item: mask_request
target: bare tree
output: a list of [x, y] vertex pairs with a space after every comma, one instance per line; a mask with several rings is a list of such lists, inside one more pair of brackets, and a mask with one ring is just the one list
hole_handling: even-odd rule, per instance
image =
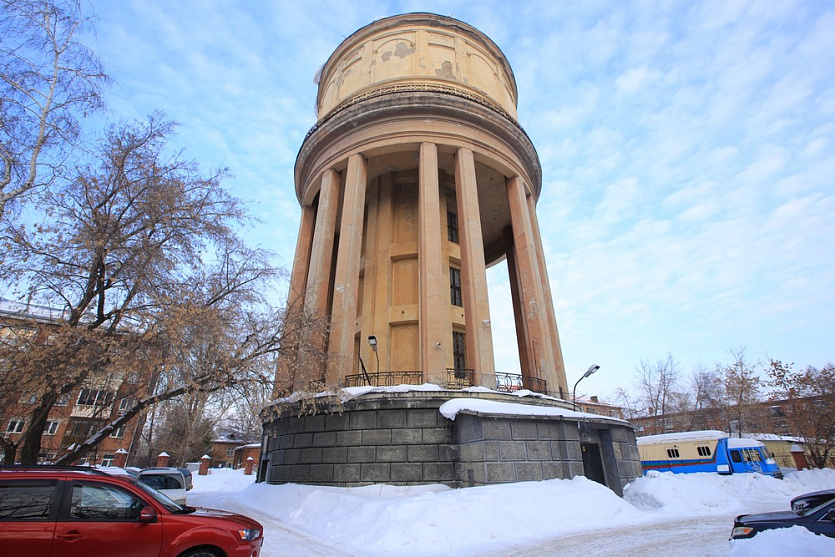
[[708, 369], [704, 364], [698, 363], [693, 369], [689, 378], [690, 393], [692, 394], [691, 417], [689, 429], [693, 430], [710, 429], [714, 427], [711, 422], [714, 414], [722, 411], [724, 395], [723, 377], [715, 370]]
[[[126, 421], [162, 401], [200, 390], [217, 390], [237, 381], [238, 374], [250, 370], [251, 360], [278, 349], [280, 322], [271, 309], [256, 310], [265, 282], [276, 276], [264, 253], [246, 248], [233, 230], [245, 218], [239, 204], [222, 189], [223, 170], [204, 175], [194, 162], [184, 160], [180, 154], [164, 156], [174, 125], [153, 114], [147, 122], [113, 126], [103, 141], [97, 161], [79, 169], [72, 180], [44, 194], [38, 204], [46, 218], [34, 227], [11, 229], [5, 238], [7, 263], [0, 271], [7, 282], [19, 285], [19, 297], [63, 310], [52, 331], [52, 344], [30, 342], [28, 359], [5, 354], [20, 374], [41, 379], [38, 403], [33, 405], [21, 443], [20, 462], [35, 463], [48, 413], [60, 397], [82, 386], [87, 379], [119, 369], [140, 369], [155, 377], [156, 391], [141, 398], [123, 416], [64, 456], [67, 460], [83, 452]], [[196, 345], [213, 343], [211, 366], [195, 369], [188, 364]]]
[[746, 359], [746, 352], [744, 348], [731, 348], [730, 352], [734, 360], [733, 364], [722, 366], [717, 366], [718, 371], [723, 374], [726, 399], [728, 404], [725, 411], [729, 419], [729, 433], [742, 437], [747, 430], [749, 415], [759, 398], [761, 382], [757, 369], [757, 363], [749, 363]]
[[649, 415], [657, 418], [655, 425], [656, 431], [661, 430], [660, 417], [672, 411], [676, 411], [680, 409], [676, 403], [675, 394], [679, 376], [679, 367], [670, 352], [663, 358], [658, 360], [653, 364], [642, 360], [637, 370], [638, 377], [636, 386], [639, 393], [639, 399]]
[[82, 31], [91, 24], [82, 14], [79, 0], [0, 0], [0, 166], [0, 218], [4, 217], [8, 202], [21, 198], [34, 190], [50, 185], [62, 171], [67, 156], [79, 135], [79, 119], [103, 107], [101, 88], [108, 80], [95, 53], [78, 41]]
[[816, 466], [820, 468], [826, 467], [830, 455], [835, 453], [835, 366], [828, 364], [820, 369], [810, 366], [802, 371], [795, 371], [792, 364], [785, 364], [778, 360], [770, 360], [767, 371], [771, 388], [771, 400], [780, 401], [793, 433], [802, 438], [808, 449]]

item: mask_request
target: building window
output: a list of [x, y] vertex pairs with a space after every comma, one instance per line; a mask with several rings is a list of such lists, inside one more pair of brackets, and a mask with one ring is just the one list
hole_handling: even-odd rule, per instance
[[118, 413], [120, 416], [125, 414], [134, 404], [134, 400], [129, 398], [120, 399], [118, 410]]
[[226, 456], [233, 456], [234, 454], [234, 448], [228, 448], [226, 452]]
[[110, 435], [111, 438], [123, 438], [125, 434], [126, 429], [126, 425], [123, 424], [113, 431]]
[[114, 393], [109, 391], [92, 389], [81, 389], [76, 405], [85, 406], [106, 406], [111, 404], [115, 397]]
[[51, 436], [56, 434], [58, 428], [61, 421], [53, 420], [48, 420], [46, 424], [43, 434]]
[[9, 433], [22, 433], [24, 429], [25, 424], [25, 420], [21, 418], [13, 418], [9, 421], [6, 432]]
[[465, 334], [460, 332], [453, 332], [453, 349], [454, 369], [457, 371], [461, 371], [467, 369], [466, 360], [466, 349]]
[[451, 211], [447, 211], [447, 218], [448, 240], [450, 242], [458, 244], [459, 243], [457, 214]]
[[463, 307], [461, 285], [461, 270], [456, 268], [450, 267], [450, 290], [451, 304], [454, 306]]
[[30, 395], [23, 395], [20, 400], [20, 403], [23, 404], [31, 405], [36, 403], [38, 399], [37, 394], [32, 394]]
[[112, 466], [115, 458], [115, 455], [111, 454], [106, 454], [102, 457], [101, 466]]
[[69, 395], [65, 394], [59, 397], [55, 404], [55, 406], [67, 406], [69, 402]]
[[769, 410], [772, 417], [784, 417], [785, 415], [784, 411], [783, 411], [782, 407], [778, 406], [771, 406]]
[[96, 422], [92, 420], [80, 419], [71, 419], [65, 432], [65, 436], [78, 437], [87, 437], [99, 430], [98, 429]]

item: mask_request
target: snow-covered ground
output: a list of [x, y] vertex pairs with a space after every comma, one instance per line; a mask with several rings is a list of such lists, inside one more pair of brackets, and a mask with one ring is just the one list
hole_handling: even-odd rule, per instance
[[835, 469], [789, 473], [783, 481], [756, 474], [735, 475], [651, 473], [627, 486], [624, 499], [585, 477], [453, 490], [444, 486], [397, 487], [378, 485], [356, 488], [329, 488], [293, 484], [277, 485], [254, 484], [254, 476], [245, 476], [242, 472], [216, 468], [207, 476], [194, 475], [194, 489], [188, 493], [188, 504], [236, 511], [257, 519], [265, 526], [264, 556], [428, 556], [443, 555], [538, 556], [570, 554], [583, 555], [638, 555], [823, 556], [835, 556], [835, 539], [816, 536], [801, 528], [763, 533], [750, 540], [728, 542], [733, 520], [737, 514], [789, 509], [789, 500], [798, 494], [835, 487]]

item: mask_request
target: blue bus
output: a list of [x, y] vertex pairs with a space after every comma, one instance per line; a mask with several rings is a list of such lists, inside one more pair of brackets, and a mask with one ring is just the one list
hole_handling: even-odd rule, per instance
[[750, 439], [730, 437], [728, 433], [712, 430], [701, 431], [675, 433], [646, 436], [637, 438], [638, 447], [644, 473], [650, 470], [667, 471], [677, 473], [710, 472], [722, 474], [749, 473], [759, 473], [782, 479], [779, 467], [762, 442]]

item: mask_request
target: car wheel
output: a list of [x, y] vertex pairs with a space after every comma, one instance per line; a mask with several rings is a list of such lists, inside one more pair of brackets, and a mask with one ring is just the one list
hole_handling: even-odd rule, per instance
[[196, 548], [183, 553], [178, 557], [220, 557], [221, 553], [217, 552], [210, 548], [203, 547], [201, 548]]

